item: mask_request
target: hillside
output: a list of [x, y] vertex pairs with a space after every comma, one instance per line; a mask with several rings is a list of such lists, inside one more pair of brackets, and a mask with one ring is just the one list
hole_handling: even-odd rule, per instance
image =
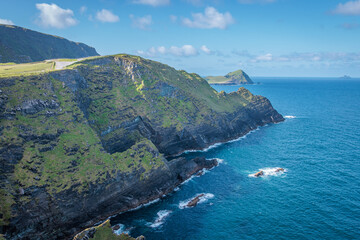
[[204, 148], [212, 144], [237, 138], [258, 127], [273, 122], [283, 121], [283, 117], [272, 107], [268, 99], [253, 95], [243, 87], [234, 93], [217, 92], [202, 78], [196, 74], [179, 71], [161, 63], [129, 55], [115, 55], [81, 61], [63, 70], [23, 76], [0, 78], [0, 203], [0, 233], [11, 239], [46, 239], [65, 238], [97, 222], [117, 213], [128, 210], [167, 194], [183, 181], [201, 169], [214, 167], [218, 162], [198, 158], [190, 160], [180, 157], [168, 161], [170, 156], [176, 156], [186, 150]]
[[238, 71], [231, 72], [224, 76], [209, 76], [204, 78], [210, 83], [208, 84], [221, 85], [230, 85], [249, 84], [253, 84], [253, 82], [250, 78], [245, 72], [241, 70], [236, 70]]
[[85, 44], [70, 41], [60, 37], [44, 34], [24, 28], [10, 25], [6, 25], [0, 24], [0, 63], [12, 62], [17, 63], [22, 63], [40, 61], [47, 59], [64, 58], [79, 58], [91, 56], [97, 56], [99, 55], [94, 48], [90, 47]]

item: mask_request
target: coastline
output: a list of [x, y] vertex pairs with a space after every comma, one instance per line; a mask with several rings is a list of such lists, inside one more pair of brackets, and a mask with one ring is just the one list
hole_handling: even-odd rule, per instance
[[[142, 208], [150, 205], [157, 202], [166, 197], [173, 192], [182, 185], [185, 184], [195, 177], [202, 177], [196, 174], [202, 171], [210, 171], [214, 168], [218, 166], [222, 162], [221, 159], [213, 158], [215, 159], [206, 159], [206, 161], [216, 161], [216, 165], [208, 168], [204, 167], [205, 168], [195, 170], [189, 175], [188, 175], [186, 179], [182, 179], [182, 181], [174, 185], [165, 192], [158, 194], [160, 195], [153, 196], [141, 202], [135, 207], [130, 207], [127, 209], [119, 211], [116, 211], [106, 217], [102, 217], [101, 220], [97, 220], [95, 223], [84, 230], [78, 232], [69, 239], [80, 240], [75, 237], [79, 235], [90, 228], [96, 227], [98, 225], [103, 223], [111, 218], [124, 213], [138, 210]], [[260, 125], [255, 128], [249, 130], [239, 136], [233, 138], [229, 138], [229, 139], [225, 141], [221, 141], [209, 144], [207, 147], [200, 149], [194, 149], [186, 150], [174, 156], [169, 156], [166, 160], [170, 162], [175, 160], [177, 158], [181, 157], [181, 155], [193, 152], [206, 152], [211, 149], [218, 147], [224, 144], [239, 141], [244, 138], [248, 135], [272, 123], [277, 124], [286, 121], [284, 120], [275, 122], [267, 123]]]

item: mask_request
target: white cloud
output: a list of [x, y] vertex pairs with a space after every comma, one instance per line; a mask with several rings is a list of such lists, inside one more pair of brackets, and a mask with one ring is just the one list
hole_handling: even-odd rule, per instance
[[360, 15], [360, 0], [355, 0], [357, 1], [349, 1], [345, 3], [341, 3], [337, 5], [337, 6], [333, 12], [334, 14], [349, 15]]
[[5, 19], [0, 19], [0, 24], [10, 25], [14, 25], [14, 24], [11, 20]]
[[192, 13], [193, 21], [188, 18], [184, 18], [182, 22], [186, 26], [193, 28], [198, 28], [209, 29], [214, 28], [223, 29], [227, 28], [227, 26], [234, 23], [235, 22], [232, 16], [229, 12], [223, 13], [218, 12], [214, 7], [207, 7], [205, 10], [204, 14], [202, 13]]
[[205, 53], [207, 54], [211, 54], [211, 50], [205, 45], [202, 45], [200, 49]]
[[145, 30], [149, 28], [152, 23], [152, 17], [151, 15], [147, 15], [143, 17], [136, 17], [132, 14], [129, 16], [132, 21], [132, 25], [137, 28]]
[[87, 7], [86, 6], [82, 6], [80, 9], [80, 13], [83, 14], [87, 11]]
[[96, 15], [96, 19], [102, 22], [108, 22], [112, 23], [117, 22], [119, 21], [119, 17], [111, 12], [111, 11], [105, 9], [101, 9], [103, 10], [97, 12]]
[[270, 53], [268, 53], [264, 55], [260, 55], [256, 57], [253, 60], [252, 58], [252, 62], [259, 62], [268, 61], [272, 61], [273, 59], [273, 55]]
[[73, 11], [69, 9], [63, 9], [58, 6], [55, 4], [50, 4], [42, 3], [40, 4], [36, 4], [36, 8], [40, 11], [40, 13], [37, 20], [35, 21], [40, 25], [46, 27], [64, 28], [72, 26], [77, 24], [77, 20], [73, 17], [74, 15]]
[[277, 0], [238, 0], [239, 3], [244, 4], [248, 4], [263, 3], [272, 3], [276, 1]]
[[194, 46], [190, 45], [184, 45], [180, 47], [174, 46], [170, 46], [172, 47], [167, 48], [163, 46], [157, 47], [158, 48], [152, 47], [147, 50], [148, 51], [139, 50], [136, 52], [140, 55], [151, 57], [168, 54], [175, 56], [185, 56], [183, 57], [195, 56], [199, 54], [197, 49]]
[[170, 0], [132, 0], [133, 3], [137, 4], [150, 5], [156, 7], [154, 6], [168, 5], [170, 2]]

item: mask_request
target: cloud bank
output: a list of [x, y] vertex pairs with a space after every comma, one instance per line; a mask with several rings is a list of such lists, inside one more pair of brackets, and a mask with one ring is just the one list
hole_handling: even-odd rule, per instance
[[36, 21], [37, 24], [42, 26], [45, 27], [64, 28], [76, 25], [78, 21], [74, 18], [74, 14], [72, 10], [68, 9], [64, 9], [55, 4], [50, 4], [42, 3], [40, 4], [36, 4], [36, 8], [40, 11], [39, 15]]

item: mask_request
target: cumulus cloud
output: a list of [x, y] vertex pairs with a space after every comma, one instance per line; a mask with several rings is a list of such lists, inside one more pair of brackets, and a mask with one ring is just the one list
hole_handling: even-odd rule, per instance
[[229, 26], [227, 25], [233, 24], [235, 21], [232, 16], [229, 12], [223, 13], [218, 12], [214, 7], [206, 7], [204, 13], [194, 13], [192, 14], [193, 20], [192, 20], [188, 18], [184, 18], [182, 21], [185, 26], [193, 28], [212, 29], [212, 28], [225, 29]]
[[152, 17], [151, 15], [147, 15], [143, 17], [137, 17], [131, 14], [129, 16], [132, 21], [132, 23], [133, 27], [134, 27], [144, 30], [150, 29], [150, 25], [152, 24]]
[[202, 49], [200, 50], [207, 54], [211, 54], [211, 50], [205, 45], [202, 45], [200, 49]]
[[147, 51], [139, 50], [136, 52], [140, 55], [151, 57], [168, 54], [175, 56], [185, 56], [183, 57], [195, 56], [199, 54], [197, 49], [194, 46], [190, 45], [184, 45], [180, 47], [176, 46], [172, 46], [168, 48], [161, 46], [156, 48], [154, 47], [149, 48]]
[[337, 6], [333, 11], [334, 14], [349, 15], [360, 15], [360, 0], [355, 0], [357, 1], [349, 1], [345, 3], [341, 3], [337, 5]]
[[156, 7], [156, 6], [167, 5], [170, 3], [170, 0], [132, 0], [133, 3], [137, 4], [150, 5]]
[[40, 13], [36, 21], [36, 23], [40, 25], [45, 27], [64, 28], [72, 26], [77, 24], [77, 20], [74, 18], [74, 14], [72, 10], [68, 9], [64, 9], [60, 7], [55, 4], [50, 4], [42, 3], [40, 4], [36, 4], [36, 8], [40, 11]]
[[10, 25], [14, 25], [14, 24], [11, 20], [5, 19], [0, 19], [0, 24]]
[[239, 3], [243, 4], [247, 4], [262, 3], [272, 3], [276, 1], [277, 0], [238, 0]]
[[96, 15], [96, 19], [104, 23], [107, 22], [112, 23], [120, 21], [118, 16], [114, 14], [110, 11], [106, 9], [102, 9], [102, 10], [97, 12]]

